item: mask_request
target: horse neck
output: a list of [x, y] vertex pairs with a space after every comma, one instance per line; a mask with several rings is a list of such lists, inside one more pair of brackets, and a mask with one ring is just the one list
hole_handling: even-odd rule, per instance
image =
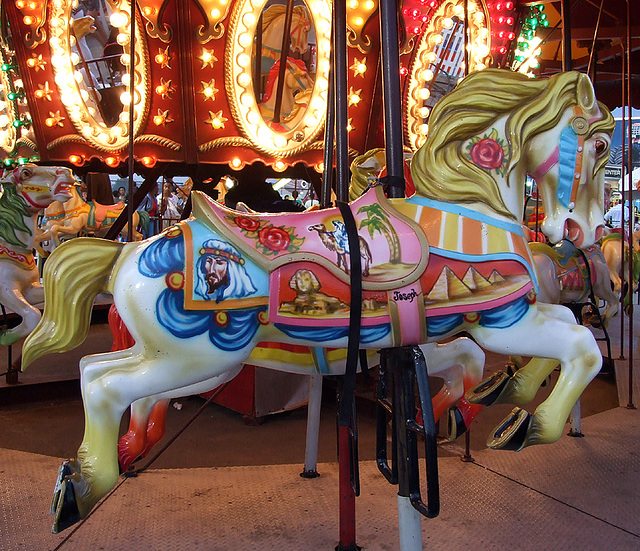
[[67, 212], [71, 211], [85, 204], [87, 204], [81, 196], [78, 191], [78, 186], [71, 186], [71, 198], [64, 203], [63, 202], [64, 211]]

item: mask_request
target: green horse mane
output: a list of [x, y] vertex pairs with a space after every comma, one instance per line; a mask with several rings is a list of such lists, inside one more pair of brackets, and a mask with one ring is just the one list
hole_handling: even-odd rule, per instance
[[0, 238], [8, 244], [19, 247], [25, 247], [25, 244], [17, 236], [18, 231], [31, 235], [32, 231], [26, 221], [32, 218], [32, 213], [29, 212], [27, 203], [24, 198], [17, 193], [15, 186], [4, 183], [3, 191], [0, 197]]

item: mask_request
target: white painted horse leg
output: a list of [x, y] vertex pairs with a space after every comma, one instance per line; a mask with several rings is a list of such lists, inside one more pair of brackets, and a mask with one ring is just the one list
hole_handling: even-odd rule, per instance
[[37, 325], [41, 317], [40, 311], [29, 303], [24, 293], [28, 294], [32, 298], [43, 296], [31, 288], [37, 284], [38, 272], [34, 269], [29, 281], [25, 281], [25, 271], [9, 262], [5, 262], [5, 268], [3, 279], [0, 283], [0, 303], [23, 318], [19, 325], [0, 334], [0, 345], [10, 345], [29, 334]]
[[[566, 421], [573, 406], [587, 385], [600, 370], [602, 358], [596, 342], [589, 330], [574, 323], [568, 324], [570, 311], [559, 306], [541, 304], [533, 307], [517, 325], [497, 331], [475, 326], [470, 332], [482, 346], [495, 352], [507, 355], [516, 353], [536, 357], [552, 357], [561, 363], [561, 372], [554, 389], [546, 400], [540, 404], [532, 416], [517, 407], [512, 413], [489, 437], [488, 446], [495, 448], [519, 449], [529, 445], [553, 442], [561, 436]], [[526, 327], [527, 335], [536, 335], [535, 339], [523, 337], [522, 332]]]

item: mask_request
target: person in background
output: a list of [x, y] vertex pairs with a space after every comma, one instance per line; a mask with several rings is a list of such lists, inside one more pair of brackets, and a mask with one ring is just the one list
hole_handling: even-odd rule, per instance
[[175, 184], [170, 180], [165, 180], [161, 197], [159, 198], [160, 206], [160, 215], [162, 219], [162, 230], [174, 224], [180, 220], [183, 209], [183, 204], [177, 194], [177, 190]]
[[[604, 218], [607, 225], [613, 228], [621, 228], [622, 218], [622, 203], [617, 203], [605, 214]], [[624, 210], [624, 218], [626, 224], [629, 220], [629, 210], [625, 205]]]
[[128, 196], [126, 191], [126, 187], [120, 186], [117, 191], [116, 194], [116, 201], [119, 202], [127, 203], [128, 201]]
[[150, 226], [148, 232], [143, 231], [144, 238], [146, 238], [157, 233], [158, 205], [156, 198], [158, 191], [158, 185], [157, 183], [152, 186], [151, 190], [147, 193], [140, 204], [137, 208], [138, 211], [145, 210], [149, 213], [150, 219]]
[[114, 204], [114, 199], [111, 186], [111, 182], [108, 173], [88, 172], [83, 179], [87, 187], [87, 192], [86, 201], [96, 201], [94, 202], [104, 205], [109, 205]]

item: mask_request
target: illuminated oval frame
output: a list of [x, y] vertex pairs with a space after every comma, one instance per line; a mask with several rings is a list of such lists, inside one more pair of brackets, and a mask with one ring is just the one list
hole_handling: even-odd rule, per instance
[[323, 131], [326, 115], [329, 67], [331, 18], [332, 8], [328, 0], [304, 0], [313, 21], [318, 48], [317, 71], [312, 94], [303, 118], [294, 128], [285, 132], [277, 132], [270, 128], [263, 119], [256, 100], [251, 75], [251, 66], [253, 54], [253, 41], [260, 15], [269, 0], [240, 0], [235, 6], [229, 26], [229, 35], [225, 55], [225, 85], [231, 108], [231, 112], [237, 127], [258, 151], [280, 158], [293, 156], [306, 150]]
[[3, 114], [7, 116], [7, 124], [5, 129], [0, 128], [0, 148], [8, 155], [12, 155], [15, 150], [17, 141], [17, 129], [13, 126], [13, 122], [17, 119], [14, 107], [9, 99], [7, 99], [6, 95], [11, 89], [8, 73], [4, 71], [0, 71], [0, 84], [5, 92], [5, 97], [0, 106], [0, 115]]
[[[73, 0], [55, 0], [51, 3], [49, 28], [50, 32], [49, 44], [52, 52], [51, 61], [56, 84], [70, 119], [80, 134], [96, 149], [107, 152], [116, 152], [125, 148], [129, 141], [129, 107], [124, 105], [117, 123], [110, 127], [96, 119], [91, 113], [81, 94], [80, 86], [75, 77], [79, 72], [75, 70], [71, 57], [70, 34], [70, 23]], [[149, 106], [150, 94], [149, 59], [145, 40], [135, 40], [134, 102], [134, 135], [138, 134], [144, 123]], [[130, 14], [130, 4], [123, 0], [107, 0], [112, 9], [124, 13], [128, 22], [118, 29], [124, 33], [129, 28]], [[136, 17], [136, 37], [144, 36], [143, 29], [138, 17]], [[130, 54], [130, 41], [124, 47], [124, 54]], [[125, 85], [129, 91], [129, 81]]]
[[[419, 111], [426, 99], [419, 96], [419, 92], [425, 85], [424, 73], [429, 67], [432, 62], [430, 58], [438, 44], [436, 39], [444, 27], [444, 20], [455, 16], [462, 17], [463, 13], [465, 0], [445, 0], [438, 8], [431, 19], [416, 48], [406, 98], [406, 139], [412, 151], [416, 151], [426, 140], [426, 133], [421, 130], [425, 120]], [[470, 0], [469, 20], [470, 40], [472, 51], [469, 57], [470, 72], [483, 69], [488, 66], [490, 55], [490, 32], [487, 14], [480, 0]], [[475, 13], [481, 13], [483, 17], [477, 17]]]

